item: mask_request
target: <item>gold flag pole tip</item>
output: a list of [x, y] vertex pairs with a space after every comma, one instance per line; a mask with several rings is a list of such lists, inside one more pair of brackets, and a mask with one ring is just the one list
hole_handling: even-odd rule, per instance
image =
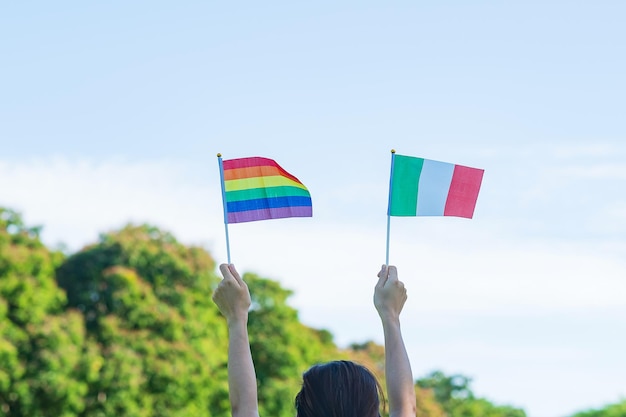
[[221, 153], [217, 153], [217, 157], [221, 157], [222, 156]]
[[394, 153], [395, 155], [396, 151], [395, 149], [391, 149], [391, 153]]

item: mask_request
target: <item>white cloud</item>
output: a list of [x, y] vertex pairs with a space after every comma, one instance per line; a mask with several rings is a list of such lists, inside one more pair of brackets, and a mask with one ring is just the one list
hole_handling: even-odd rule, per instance
[[65, 243], [74, 251], [87, 243], [95, 241], [99, 233], [120, 227], [128, 222], [149, 222], [175, 232], [180, 238], [209, 243], [212, 236], [207, 233], [209, 218], [221, 216], [221, 201], [212, 202], [210, 179], [197, 179], [182, 163], [171, 161], [147, 162], [116, 160], [97, 162], [85, 159], [71, 160], [61, 157], [54, 157], [16, 162], [0, 161], [0, 177], [3, 187], [0, 197], [0, 204], [21, 211], [28, 224], [40, 224], [44, 226], [43, 239], [50, 244]]

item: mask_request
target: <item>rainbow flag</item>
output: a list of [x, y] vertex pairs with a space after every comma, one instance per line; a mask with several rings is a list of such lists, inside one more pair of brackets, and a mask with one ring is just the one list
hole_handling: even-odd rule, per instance
[[452, 216], [468, 218], [472, 219], [481, 184], [484, 170], [426, 159], [393, 154], [393, 158], [388, 211], [389, 216]]
[[223, 199], [225, 224], [291, 217], [312, 217], [312, 203], [310, 195], [307, 189], [297, 178], [286, 171], [273, 160], [260, 157], [248, 157], [221, 161]]

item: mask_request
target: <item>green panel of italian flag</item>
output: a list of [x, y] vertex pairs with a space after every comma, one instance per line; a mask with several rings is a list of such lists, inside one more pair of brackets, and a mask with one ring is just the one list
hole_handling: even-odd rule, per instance
[[452, 216], [468, 218], [472, 219], [482, 180], [484, 170], [443, 162], [420, 158], [394, 154], [390, 191], [388, 214], [392, 216]]

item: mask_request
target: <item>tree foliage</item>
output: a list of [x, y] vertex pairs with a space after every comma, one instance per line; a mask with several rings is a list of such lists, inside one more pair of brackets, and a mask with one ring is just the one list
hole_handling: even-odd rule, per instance
[[609, 405], [603, 408], [584, 411], [576, 414], [571, 417], [626, 417], [626, 400], [621, 400], [623, 401], [613, 404]]
[[29, 228], [24, 225], [19, 214], [11, 210], [0, 208], [0, 410], [4, 415], [19, 416], [74, 416], [84, 408], [82, 398], [87, 390], [86, 364], [82, 352], [86, 345], [85, 333], [81, 315], [74, 311], [65, 311], [65, 294], [57, 286], [54, 279], [54, 270], [63, 260], [63, 255], [46, 248], [39, 240], [39, 228]]
[[[169, 233], [148, 225], [132, 225], [101, 235], [97, 242], [68, 257], [61, 252], [48, 249], [39, 238], [40, 228], [24, 226], [20, 213], [0, 207], [0, 415], [14, 417], [97, 417], [120, 416], [134, 417], [197, 416], [225, 417], [230, 415], [227, 380], [227, 326], [211, 299], [211, 293], [219, 281], [213, 258], [202, 248], [183, 245]], [[288, 304], [292, 292], [273, 280], [246, 273], [244, 277], [251, 291], [252, 305], [249, 317], [250, 342], [258, 379], [261, 416], [292, 417], [295, 413], [293, 399], [300, 386], [302, 373], [313, 364], [335, 359], [353, 360], [366, 366], [385, 384], [384, 347], [372, 341], [355, 343], [344, 349], [337, 348], [329, 331], [309, 327], [301, 322], [295, 309]], [[494, 404], [473, 394], [470, 378], [436, 371], [415, 382], [418, 417], [525, 417], [524, 410]], [[572, 417], [626, 417], [626, 401], [603, 409], [583, 412]]]
[[521, 409], [504, 405], [496, 405], [489, 401], [483, 398], [476, 398], [470, 387], [471, 383], [471, 379], [465, 376], [459, 374], [447, 375], [440, 371], [435, 371], [425, 377], [416, 381], [416, 386], [423, 389], [431, 391], [437, 402], [441, 405], [447, 416], [452, 417], [526, 417], [526, 413]]
[[57, 270], [57, 281], [67, 293], [68, 306], [83, 312], [88, 336], [93, 340], [102, 359], [98, 369], [98, 376], [89, 386], [83, 416], [109, 416], [114, 415], [137, 416], [219, 416], [228, 414], [226, 376], [226, 329], [217, 309], [210, 299], [211, 290], [218, 280], [213, 259], [203, 249], [183, 246], [170, 234], [147, 225], [129, 226], [119, 231], [101, 235], [99, 242], [68, 258]]

